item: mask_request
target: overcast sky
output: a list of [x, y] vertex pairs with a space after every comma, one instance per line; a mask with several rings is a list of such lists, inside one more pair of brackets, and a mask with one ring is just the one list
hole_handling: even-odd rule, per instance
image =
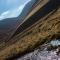
[[32, 0], [0, 0], [0, 20], [7, 18], [13, 17], [17, 17], [22, 11], [24, 7], [27, 3], [31, 1]]

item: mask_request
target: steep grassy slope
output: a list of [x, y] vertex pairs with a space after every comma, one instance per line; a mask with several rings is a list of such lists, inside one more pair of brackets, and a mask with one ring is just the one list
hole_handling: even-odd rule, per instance
[[[46, 18], [43, 19], [45, 20], [38, 22], [37, 23], [33, 28], [32, 28], [24, 34], [23, 34], [21, 39], [21, 37], [17, 37], [13, 39], [19, 38], [16, 40], [20, 40], [10, 46], [6, 48], [0, 52], [0, 60], [13, 56], [16, 54], [20, 53], [20, 54], [24, 52], [26, 52], [32, 50], [39, 45], [40, 45], [44, 42], [50, 40], [54, 38], [59, 38], [60, 36], [60, 9], [58, 9], [58, 10], [54, 12], [54, 13], [50, 15]], [[23, 35], [24, 35], [24, 36], [23, 37]]]

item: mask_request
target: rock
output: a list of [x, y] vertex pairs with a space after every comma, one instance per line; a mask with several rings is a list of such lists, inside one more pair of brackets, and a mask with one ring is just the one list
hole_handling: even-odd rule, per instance
[[39, 47], [43, 47], [45, 48], [41, 50], [41, 48], [39, 48], [36, 50], [28, 54], [24, 55], [24, 56], [17, 59], [18, 60], [59, 60], [60, 58], [60, 52], [58, 56], [57, 53], [59, 49], [58, 47], [54, 50], [48, 51], [50, 50], [47, 50], [48, 45], [49, 43], [45, 45], [43, 44], [44, 45]]

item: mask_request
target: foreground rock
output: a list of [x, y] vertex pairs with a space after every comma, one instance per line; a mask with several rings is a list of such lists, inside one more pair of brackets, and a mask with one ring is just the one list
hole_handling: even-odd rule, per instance
[[[18, 58], [17, 60], [60, 60], [60, 52], [59, 52], [59, 48], [58, 47], [54, 49], [52, 48], [52, 49], [49, 48], [51, 50], [48, 50], [48, 46], [51, 45], [51, 43], [46, 43], [46, 44], [44, 44], [41, 46], [36, 50], [35, 51], [25, 55], [25, 56]], [[55, 44], [53, 43], [55, 46], [54, 47], [56, 47], [57, 44]], [[56, 43], [58, 40], [53, 41]], [[53, 42], [52, 40], [51, 42]], [[60, 42], [59, 43], [60, 44]], [[56, 41], [56, 42], [55, 41]], [[53, 45], [52, 46], [53, 46]]]

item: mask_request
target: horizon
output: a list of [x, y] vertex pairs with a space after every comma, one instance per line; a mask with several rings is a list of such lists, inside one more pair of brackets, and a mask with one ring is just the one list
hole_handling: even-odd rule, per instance
[[31, 1], [32, 0], [1, 0], [0, 3], [0, 20], [2, 20], [6, 18], [18, 17], [27, 3]]

